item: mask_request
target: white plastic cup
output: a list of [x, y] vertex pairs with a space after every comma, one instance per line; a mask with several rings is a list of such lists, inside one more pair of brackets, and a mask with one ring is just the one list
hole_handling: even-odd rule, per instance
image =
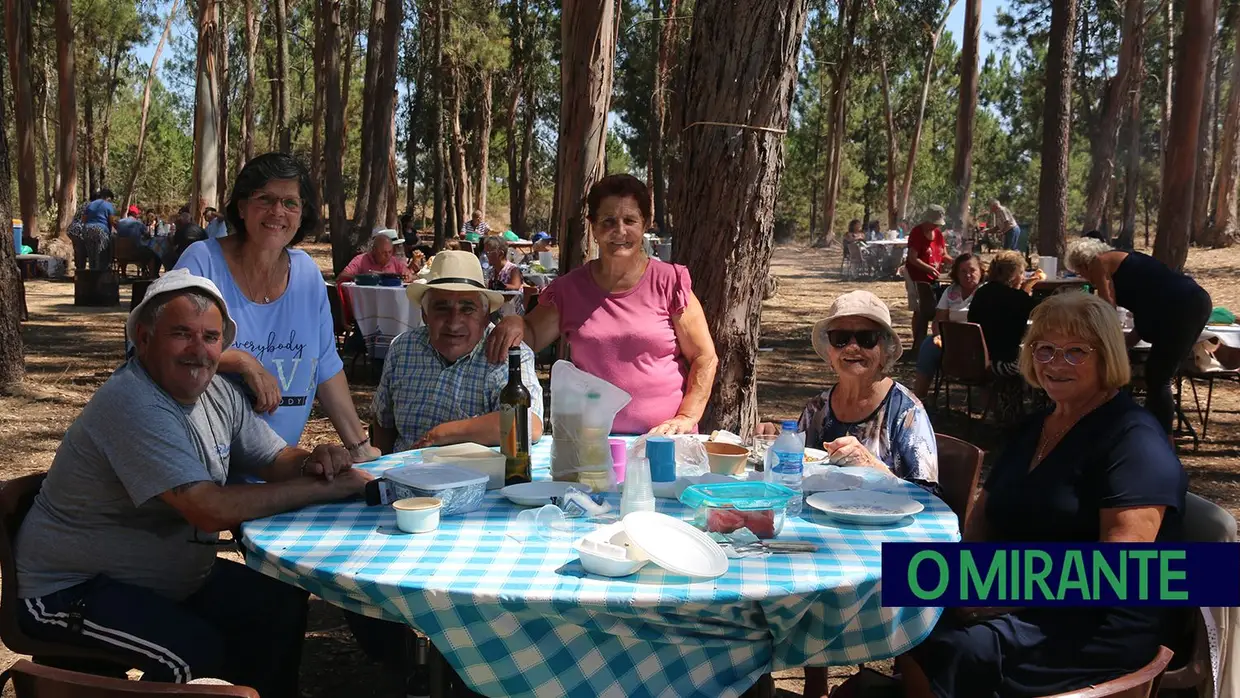
[[407, 533], [423, 533], [435, 530], [439, 527], [442, 504], [439, 499], [424, 497], [417, 497], [398, 500], [392, 504], [396, 514], [396, 523], [398, 528]]

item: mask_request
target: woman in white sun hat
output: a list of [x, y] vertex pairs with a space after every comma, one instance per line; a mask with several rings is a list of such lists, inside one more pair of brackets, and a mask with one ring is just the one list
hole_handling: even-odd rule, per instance
[[[902, 353], [902, 346], [892, 327], [888, 307], [869, 291], [854, 291], [840, 296], [831, 305], [826, 318], [817, 322], [812, 331], [812, 346], [837, 376], [838, 382], [808, 402], [799, 419], [798, 429], [806, 434], [806, 446], [826, 449], [833, 463], [873, 467], [936, 491], [938, 482], [937, 449], [933, 429], [925, 409], [913, 393], [890, 377], [891, 369]], [[764, 424], [759, 427], [765, 434], [778, 432], [774, 424]]]

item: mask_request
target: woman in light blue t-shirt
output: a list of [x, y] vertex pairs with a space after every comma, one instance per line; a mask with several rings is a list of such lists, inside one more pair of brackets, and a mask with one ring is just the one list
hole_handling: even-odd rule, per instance
[[374, 459], [380, 454], [370, 443], [354, 406], [335, 341], [333, 320], [323, 278], [318, 266], [304, 251], [292, 249], [318, 223], [319, 204], [307, 170], [294, 158], [281, 153], [269, 153], [250, 160], [237, 176], [225, 213], [234, 235], [197, 242], [186, 249], [176, 266], [212, 280], [219, 288], [239, 329], [232, 347], [222, 354], [219, 372], [240, 375], [255, 397], [255, 409], [289, 445], [298, 444], [316, 396], [356, 463]]

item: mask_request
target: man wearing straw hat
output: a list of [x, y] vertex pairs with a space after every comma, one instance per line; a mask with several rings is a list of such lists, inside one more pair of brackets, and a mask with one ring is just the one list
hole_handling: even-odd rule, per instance
[[[390, 346], [373, 402], [372, 443], [384, 453], [467, 442], [494, 445], [500, 440], [499, 395], [508, 381], [508, 366], [488, 363], [484, 344], [493, 329], [489, 316], [505, 302], [503, 294], [486, 289], [479, 259], [469, 252], [446, 250], [435, 256], [425, 281], [411, 284], [406, 291], [411, 302], [420, 306], [426, 325], [399, 335]], [[542, 436], [543, 393], [534, 369], [534, 353], [522, 344], [522, 382], [531, 394], [531, 441], [535, 441]]]

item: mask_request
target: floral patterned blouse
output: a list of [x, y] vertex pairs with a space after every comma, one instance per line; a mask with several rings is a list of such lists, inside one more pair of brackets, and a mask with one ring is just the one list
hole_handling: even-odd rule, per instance
[[821, 444], [849, 435], [853, 436], [898, 477], [937, 490], [938, 470], [936, 437], [927, 413], [918, 399], [906, 387], [894, 381], [892, 387], [876, 410], [863, 420], [853, 423], [843, 422], [834, 415], [830, 401], [833, 386], [808, 402], [798, 422], [798, 429], [806, 433], [806, 447], [820, 448]]

